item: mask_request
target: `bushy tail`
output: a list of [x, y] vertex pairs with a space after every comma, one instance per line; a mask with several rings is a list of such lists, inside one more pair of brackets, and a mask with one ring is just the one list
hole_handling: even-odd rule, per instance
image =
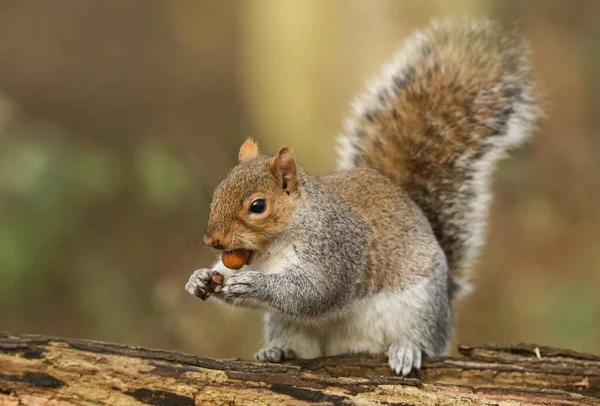
[[485, 21], [458, 21], [454, 22], [435, 22], [426, 29], [411, 36], [377, 80], [353, 103], [353, 115], [345, 122], [344, 132], [340, 137], [340, 169], [369, 166], [393, 179], [404, 188], [425, 213], [447, 257], [450, 270], [450, 291], [452, 298], [468, 287], [468, 272], [484, 240], [485, 226], [490, 197], [490, 176], [497, 162], [508, 148], [518, 145], [529, 137], [538, 114], [534, 86], [530, 71], [528, 47], [515, 34], [502, 32], [496, 24]]

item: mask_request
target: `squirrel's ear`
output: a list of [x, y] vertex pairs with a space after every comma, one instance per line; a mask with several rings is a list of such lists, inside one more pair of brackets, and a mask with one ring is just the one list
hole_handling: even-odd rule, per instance
[[281, 180], [284, 191], [289, 194], [296, 191], [297, 187], [297, 173], [295, 160], [291, 151], [286, 147], [281, 147], [270, 163], [272, 173]]
[[251, 138], [247, 138], [240, 148], [238, 158], [239, 163], [257, 157], [259, 153], [258, 147], [255, 141]]

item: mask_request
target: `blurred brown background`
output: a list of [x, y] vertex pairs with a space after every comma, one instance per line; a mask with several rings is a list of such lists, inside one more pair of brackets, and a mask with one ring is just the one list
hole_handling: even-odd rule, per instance
[[392, 55], [404, 36], [436, 16], [484, 16], [519, 25], [535, 49], [535, 68], [547, 99], [547, 116], [533, 142], [503, 162], [494, 180], [495, 195], [488, 242], [476, 271], [476, 290], [458, 309], [457, 342], [527, 341], [598, 353], [600, 348], [600, 118], [596, 102], [600, 96], [600, 1], [356, 1], [80, 1], [4, 1], [0, 3], [0, 329], [16, 333], [40, 333], [82, 337], [186, 351], [212, 356], [249, 358], [261, 344], [261, 316], [250, 311], [226, 309], [191, 298], [183, 288], [192, 270], [212, 264], [214, 255], [201, 244], [211, 191], [236, 161], [237, 149], [245, 136], [254, 136], [264, 150], [272, 151], [283, 143], [293, 147], [300, 161], [314, 174], [335, 168], [334, 139], [350, 100]]

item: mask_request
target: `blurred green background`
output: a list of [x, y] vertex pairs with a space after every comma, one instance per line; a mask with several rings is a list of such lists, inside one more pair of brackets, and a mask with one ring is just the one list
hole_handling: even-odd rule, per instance
[[4, 0], [0, 5], [0, 330], [82, 337], [178, 350], [219, 357], [249, 357], [261, 346], [261, 315], [247, 310], [232, 310], [194, 299], [183, 288], [192, 270], [212, 264], [214, 254], [201, 244], [211, 192], [236, 160], [238, 147], [246, 136], [254, 136], [265, 152], [287, 143], [310, 173], [319, 173], [335, 168], [334, 139], [351, 99], [388, 59], [406, 34], [437, 16], [483, 16], [518, 24], [533, 44], [535, 69], [547, 101], [547, 114], [533, 142], [502, 163], [494, 179], [495, 198], [491, 211], [488, 243], [475, 270], [476, 290], [458, 307], [455, 342], [532, 342], [600, 353], [600, 114], [596, 103], [600, 96], [600, 1], [445, 1], [146, 1], [34, 1]]

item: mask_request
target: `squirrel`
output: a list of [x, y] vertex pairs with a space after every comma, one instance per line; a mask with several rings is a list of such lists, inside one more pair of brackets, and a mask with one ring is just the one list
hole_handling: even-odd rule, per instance
[[203, 299], [213, 298], [219, 302], [264, 310], [266, 346], [255, 355], [256, 360], [271, 362], [355, 353], [389, 356], [389, 365], [396, 374], [406, 375], [421, 367], [423, 357], [446, 354], [452, 331], [452, 302], [469, 291], [469, 271], [482, 245], [490, 199], [490, 178], [498, 160], [511, 148], [522, 144], [531, 135], [540, 112], [530, 65], [530, 46], [513, 31], [504, 31], [496, 22], [467, 20], [461, 21], [435, 21], [426, 28], [411, 35], [381, 74], [354, 102], [339, 138], [339, 170], [316, 177], [305, 172], [289, 148], [283, 147], [273, 155], [261, 154], [254, 140], [248, 138], [239, 149], [239, 162], [214, 191], [204, 243], [227, 253], [245, 249], [240, 271], [227, 268], [220, 261], [213, 268], [194, 271], [185, 290]]

